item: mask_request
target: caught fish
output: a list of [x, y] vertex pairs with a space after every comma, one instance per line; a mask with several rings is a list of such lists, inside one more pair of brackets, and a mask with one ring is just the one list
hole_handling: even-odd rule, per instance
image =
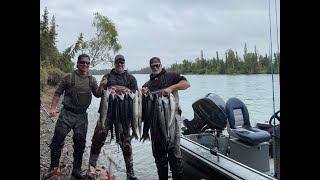
[[140, 89], [138, 92], [138, 129], [140, 137], [142, 136], [141, 130], [142, 126], [142, 93]]
[[120, 140], [120, 129], [121, 127], [120, 120], [119, 103], [120, 105], [119, 101], [121, 101], [121, 100], [118, 95], [116, 95], [114, 100], [113, 107], [112, 118], [114, 123], [112, 124], [114, 124], [116, 140], [116, 141], [119, 145], [121, 141]]
[[121, 93], [115, 95], [118, 97], [119, 97], [120, 100], [124, 100], [125, 94]]
[[141, 138], [140, 141], [143, 140], [143, 143], [146, 140], [150, 139], [149, 132], [149, 131], [151, 124], [151, 118], [153, 118], [152, 114], [154, 110], [153, 108], [152, 110], [152, 104], [153, 98], [151, 93], [145, 95], [143, 95], [142, 104], [142, 111], [143, 129], [143, 133]]
[[168, 141], [168, 136], [166, 123], [165, 116], [165, 111], [163, 107], [162, 100], [162, 98], [157, 95], [156, 94], [156, 99], [158, 102], [156, 104], [157, 107], [154, 108], [158, 108], [157, 113], [157, 117], [158, 115], [157, 120], [158, 118], [160, 128], [163, 136], [165, 137], [166, 141]]
[[136, 96], [136, 94], [131, 91], [129, 94], [128, 94], [131, 99], [134, 100]]
[[170, 111], [169, 128], [173, 122], [174, 118], [175, 118], [174, 114], [175, 114], [176, 105], [173, 94], [171, 92], [169, 96]]
[[109, 90], [103, 90], [103, 94], [101, 98], [99, 110], [100, 115], [99, 119], [102, 127], [104, 129], [106, 129], [105, 123], [106, 123], [108, 108], [108, 104], [110, 92]]
[[133, 95], [130, 95], [132, 101], [131, 106], [132, 114], [131, 112], [130, 116], [132, 131], [132, 137], [135, 137], [133, 138], [138, 139], [137, 128], [138, 130], [138, 105], [139, 105], [138, 103], [139, 99], [138, 95], [139, 95], [137, 90], [135, 93], [131, 93], [133, 92], [129, 93]]
[[114, 108], [113, 104], [114, 105], [115, 94], [111, 93], [109, 96], [108, 106], [107, 117], [109, 122], [107, 130], [107, 135], [109, 130], [110, 130], [111, 137], [110, 141], [114, 138], [113, 133], [113, 127], [115, 123], [115, 121], [113, 117]]
[[120, 98], [119, 103], [119, 117], [120, 121], [119, 121], [122, 128], [121, 130], [120, 128], [120, 133], [121, 133], [125, 136], [123, 137], [128, 137], [130, 133], [130, 117], [129, 119], [130, 114], [133, 114], [130, 112], [130, 108], [129, 108], [131, 100], [128, 94], [124, 94], [124, 97], [122, 101]]
[[120, 94], [121, 94], [124, 92], [122, 91], [128, 88], [129, 89], [128, 87], [118, 85], [114, 85], [112, 86], [108, 86], [108, 89], [111, 90], [113, 88], [115, 88], [115, 93]]
[[164, 90], [165, 89], [159, 89], [161, 90], [150, 91], [151, 94], [158, 94], [156, 95], [161, 96]]
[[169, 132], [169, 125], [170, 113], [169, 98], [168, 96], [161, 96], [162, 103], [164, 111], [165, 123], [167, 132], [167, 136], [168, 138], [170, 137]]
[[177, 126], [176, 121], [175, 115], [176, 103], [174, 97], [172, 93], [170, 93], [169, 98], [170, 111], [169, 128], [169, 142], [173, 143], [175, 138], [175, 134], [176, 124]]

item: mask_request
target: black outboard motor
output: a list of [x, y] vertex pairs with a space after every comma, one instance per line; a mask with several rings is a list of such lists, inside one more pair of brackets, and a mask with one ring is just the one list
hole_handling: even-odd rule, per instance
[[207, 126], [213, 130], [217, 129], [215, 130], [221, 131], [226, 127], [227, 123], [227, 117], [225, 111], [225, 102], [217, 95], [213, 93], [208, 93], [205, 97], [198, 100], [192, 104], [192, 107], [194, 111], [194, 119], [190, 120], [190, 121], [186, 119], [182, 121], [184, 125], [187, 129], [186, 129], [183, 134], [194, 134], [202, 132], [205, 126]]

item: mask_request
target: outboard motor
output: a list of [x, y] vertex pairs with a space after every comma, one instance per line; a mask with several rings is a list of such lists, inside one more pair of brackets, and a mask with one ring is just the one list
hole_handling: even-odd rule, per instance
[[221, 131], [226, 128], [227, 122], [227, 117], [225, 111], [225, 102], [217, 95], [213, 93], [208, 93], [205, 97], [198, 100], [192, 104], [192, 107], [194, 111], [194, 119], [190, 120], [184, 119], [183, 123], [187, 130], [185, 130], [183, 134], [194, 134], [202, 132], [203, 130], [207, 126], [213, 130]]

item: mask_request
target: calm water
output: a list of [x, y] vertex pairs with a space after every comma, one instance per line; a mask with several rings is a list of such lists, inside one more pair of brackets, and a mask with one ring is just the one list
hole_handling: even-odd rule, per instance
[[[193, 119], [193, 114], [192, 103], [203, 97], [208, 93], [214, 93], [221, 97], [225, 102], [232, 97], [236, 97], [242, 100], [247, 106], [252, 124], [253, 126], [257, 122], [265, 121], [269, 119], [273, 113], [273, 100], [272, 79], [272, 75], [261, 75], [184, 75], [189, 81], [192, 86], [188, 89], [183, 91], [179, 91], [180, 101], [182, 111], [182, 115], [189, 119]], [[280, 109], [280, 96], [279, 75], [274, 75], [274, 88], [275, 110], [276, 111]], [[139, 89], [149, 78], [149, 75], [143, 74], [134, 74], [137, 80]], [[96, 75], [97, 81], [101, 80], [102, 76]]]
[[[203, 97], [208, 93], [214, 93], [221, 97], [225, 102], [232, 97], [236, 97], [242, 100], [246, 105], [249, 111], [251, 124], [254, 126], [256, 122], [268, 121], [273, 113], [273, 100], [272, 75], [185, 75], [191, 84], [190, 88], [183, 91], [179, 91], [180, 103], [182, 110], [182, 115], [189, 119], [193, 119], [193, 114], [192, 103]], [[152, 154], [151, 145], [149, 141], [142, 143], [134, 139], [132, 142], [133, 149], [134, 169], [139, 179], [144, 180], [142, 179], [148, 180], [157, 179], [157, 173], [156, 168]], [[109, 155], [119, 166], [117, 169], [114, 165], [112, 168], [112, 172], [120, 179], [125, 179], [125, 167], [121, 150], [113, 141], [104, 146], [98, 162], [98, 167], [103, 165], [105, 166], [108, 164], [106, 159]], [[85, 152], [85, 156], [88, 156], [91, 144], [91, 140], [96, 122], [99, 116], [97, 112], [100, 101], [98, 98], [93, 98], [92, 103], [89, 108], [89, 127], [87, 137], [87, 147]], [[274, 75], [274, 99], [275, 111], [280, 110], [280, 94], [279, 75]], [[137, 80], [139, 89], [149, 78], [149, 75], [145, 74], [134, 74]], [[102, 79], [102, 75], [95, 75], [98, 82]], [[85, 157], [86, 161], [83, 163], [87, 164], [87, 157]]]

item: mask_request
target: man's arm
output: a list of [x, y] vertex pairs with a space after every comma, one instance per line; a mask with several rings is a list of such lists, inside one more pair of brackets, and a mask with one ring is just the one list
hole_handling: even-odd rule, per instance
[[100, 98], [102, 95], [104, 87], [103, 87], [105, 83], [104, 84], [104, 79], [101, 80], [99, 85], [98, 87], [97, 82], [95, 78], [94, 80], [95, 84], [92, 88], [92, 92], [95, 97]]
[[163, 90], [163, 95], [168, 95], [174, 91], [180, 90], [184, 90], [190, 87], [190, 83], [186, 80], [181, 80], [176, 84], [174, 84]]
[[59, 103], [60, 96], [56, 94], [55, 94], [52, 99], [51, 106], [50, 108], [52, 109], [56, 109], [57, 107], [58, 101]]
[[103, 93], [103, 89], [104, 90], [106, 85], [108, 81], [107, 79], [107, 75], [104, 75], [99, 84], [99, 87], [97, 88], [95, 94], [93, 91], [93, 94], [97, 97], [101, 97]]
[[69, 74], [67, 75], [63, 78], [59, 84], [57, 89], [56, 90], [52, 99], [51, 106], [49, 110], [49, 113], [51, 117], [55, 117], [57, 112], [57, 105], [59, 101], [61, 94], [62, 94], [66, 91], [65, 90], [67, 83], [71, 77], [71, 74]]
[[48, 112], [51, 117], [55, 117], [57, 113], [57, 105], [60, 98], [61, 97], [57, 94], [55, 94], [52, 99], [51, 106], [49, 110], [49, 112]]
[[184, 90], [190, 87], [190, 85], [189, 81], [185, 80], [181, 80], [179, 83], [172, 85], [167, 88], [169, 88], [173, 91], [182, 90]]
[[104, 89], [103, 85], [104, 86], [103, 82], [102, 84], [103, 79], [100, 83], [98, 88], [97, 89], [96, 93], [96, 97], [101, 97]]

